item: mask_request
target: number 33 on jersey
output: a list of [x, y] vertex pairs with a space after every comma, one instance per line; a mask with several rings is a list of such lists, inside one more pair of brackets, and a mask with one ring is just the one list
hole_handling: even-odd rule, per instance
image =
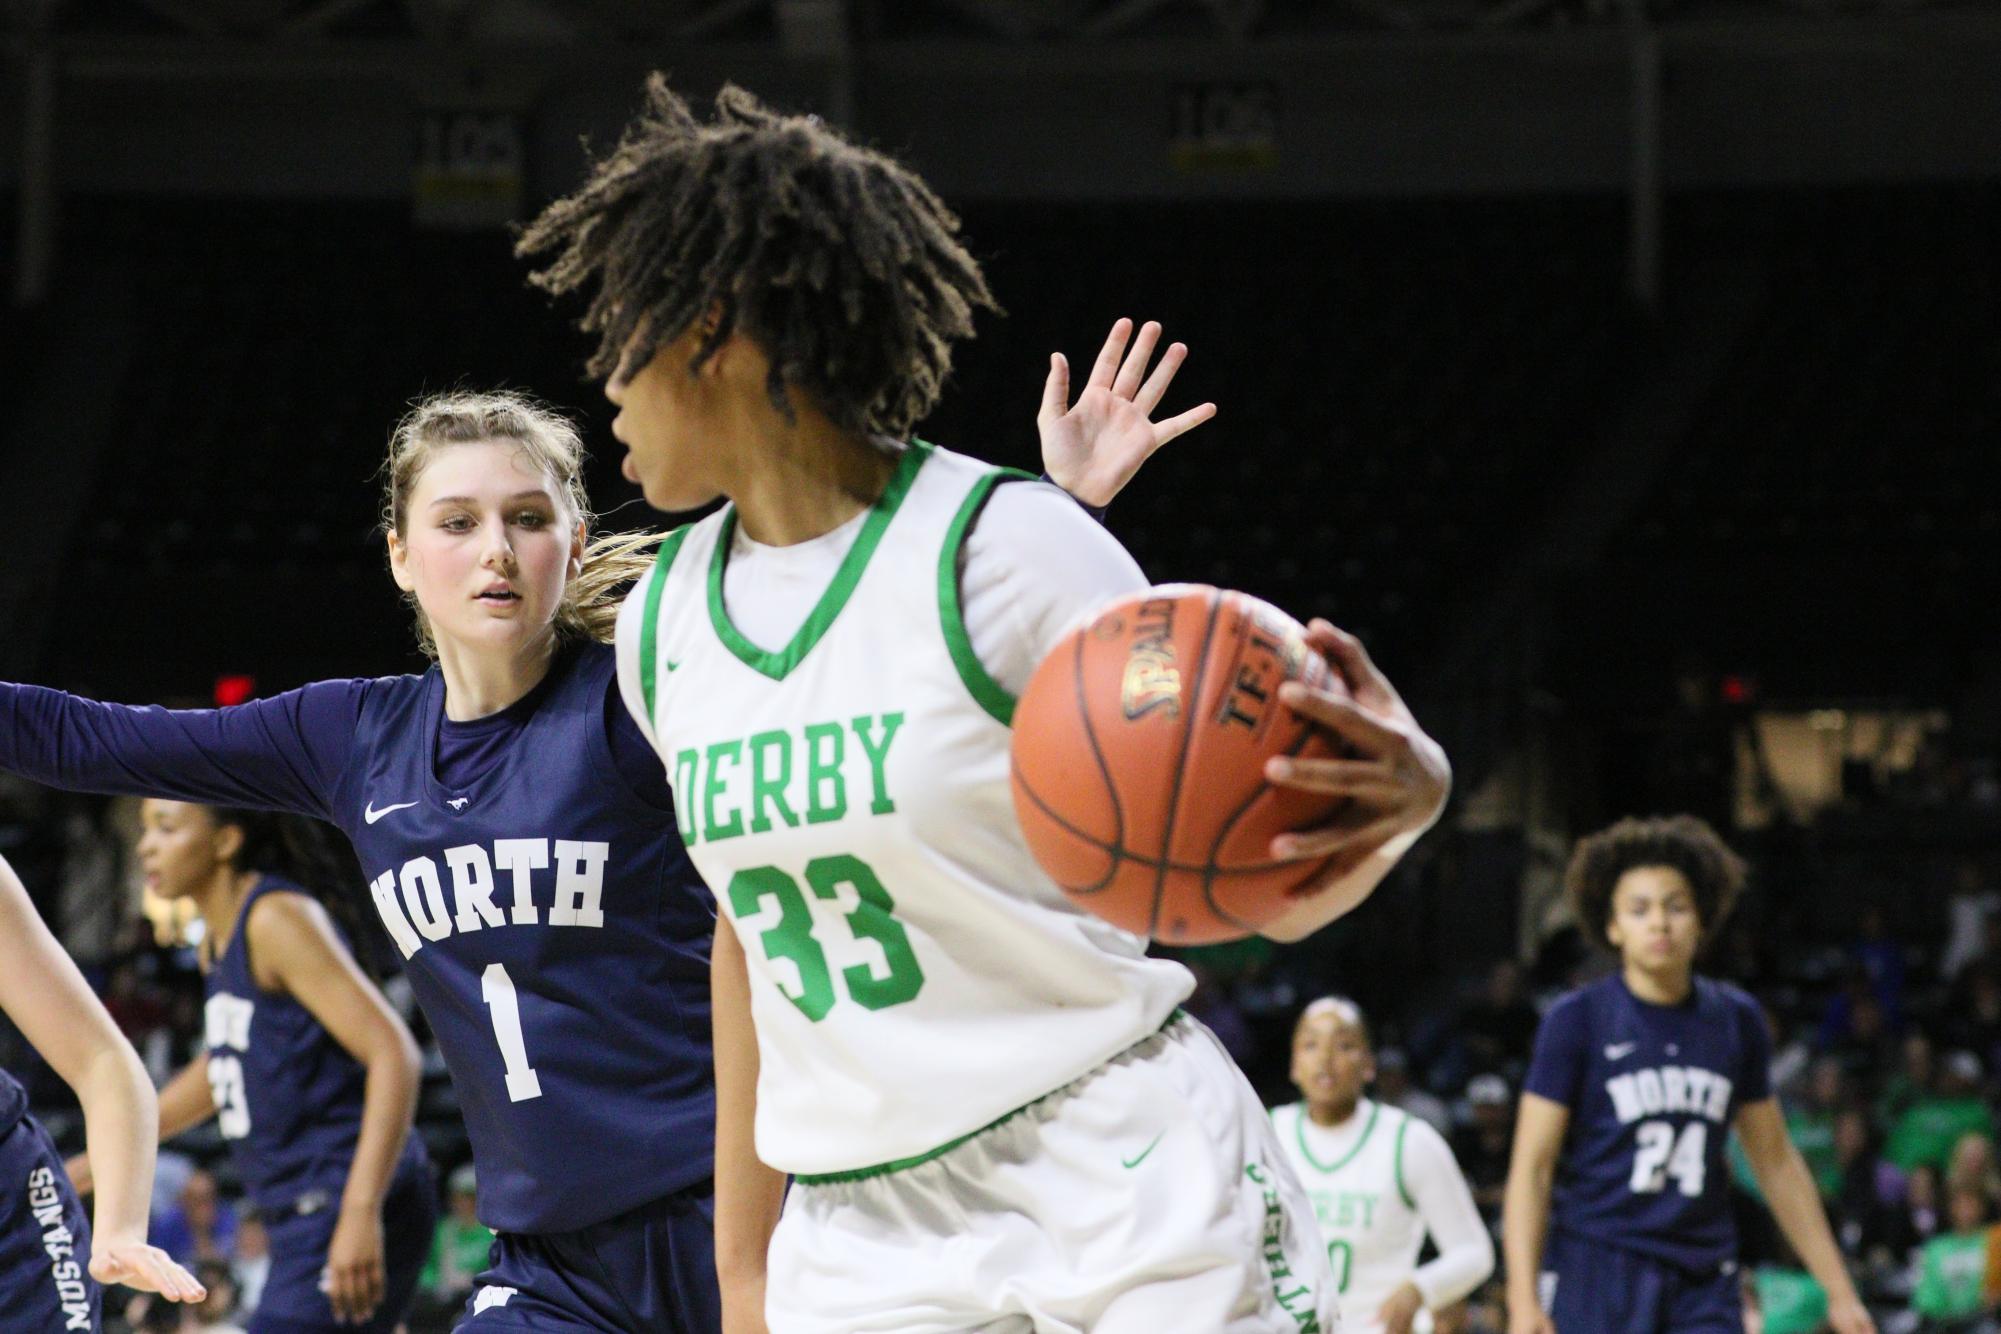
[[1012, 699], [979, 663], [961, 615], [958, 575], [966, 536], [1002, 474], [964, 457], [916, 443], [905, 451], [883, 496], [862, 519], [818, 601], [786, 645], [758, 646], [737, 629], [723, 595], [730, 561], [758, 556], [737, 543], [732, 508], [669, 536], [654, 572], [635, 589], [619, 625], [620, 686], [669, 768], [683, 839], [744, 947], [762, 1063], [756, 1133], [759, 1154], [773, 1166], [801, 1176], [857, 1171], [926, 1154], [1042, 1096], [1157, 1030], [1189, 985], [1182, 968], [1144, 957], [1144, 942], [1076, 910], [1035, 865], [1020, 836], [1006, 782]]

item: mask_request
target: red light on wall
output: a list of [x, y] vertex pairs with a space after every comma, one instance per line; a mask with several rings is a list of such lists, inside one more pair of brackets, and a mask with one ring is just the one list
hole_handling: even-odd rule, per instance
[[1756, 686], [1754, 681], [1746, 676], [1734, 675], [1726, 675], [1721, 679], [1719, 689], [1721, 698], [1726, 704], [1742, 704], [1750, 702], [1756, 694]]
[[254, 675], [242, 674], [226, 674], [217, 677], [214, 684], [214, 699], [217, 706], [227, 707], [241, 704], [256, 696], [256, 681]]

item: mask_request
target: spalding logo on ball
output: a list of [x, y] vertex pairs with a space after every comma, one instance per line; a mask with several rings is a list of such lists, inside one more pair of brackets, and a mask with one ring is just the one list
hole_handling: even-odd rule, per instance
[[1331, 758], [1339, 753], [1334, 739], [1277, 700], [1278, 686], [1291, 679], [1322, 690], [1341, 687], [1296, 620], [1251, 595], [1199, 585], [1168, 585], [1111, 602], [1054, 646], [1032, 676], [1013, 715], [1012, 794], [1020, 824], [1036, 860], [1074, 902], [1116, 926], [1172, 944], [1214, 943], [1252, 935], [1294, 906], [1296, 892], [1321, 874], [1325, 861], [1274, 861], [1269, 851], [1274, 835], [1327, 823], [1346, 799], [1273, 786], [1263, 772], [1269, 757]]

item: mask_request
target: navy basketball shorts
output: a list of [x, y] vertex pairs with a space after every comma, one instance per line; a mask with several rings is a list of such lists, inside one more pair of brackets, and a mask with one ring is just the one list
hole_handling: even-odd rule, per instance
[[714, 1266], [713, 1183], [707, 1181], [589, 1227], [559, 1234], [499, 1234], [492, 1248], [489, 1268], [480, 1274], [458, 1330], [471, 1334], [524, 1331], [536, 1334], [563, 1334], [656, 1331], [674, 1334], [715, 1334], [721, 1328], [721, 1303]]
[[266, 1219], [272, 1265], [256, 1312], [248, 1324], [248, 1334], [391, 1334], [406, 1316], [432, 1241], [437, 1211], [435, 1180], [429, 1161], [418, 1159], [404, 1163], [383, 1203], [385, 1279], [384, 1296], [373, 1317], [365, 1325], [338, 1324], [320, 1281], [339, 1214], [337, 1196], [315, 1211], [278, 1213]]
[[1551, 1229], [1548, 1239], [1541, 1282], [1542, 1304], [1560, 1334], [1743, 1334], [1743, 1303], [1737, 1264], [1733, 1259], [1705, 1270], [1689, 1269], [1618, 1247]]
[[26, 1115], [0, 1138], [0, 1251], [0, 1309], [7, 1334], [55, 1334], [63, 1330], [94, 1331], [100, 1327], [101, 1291], [87, 1271], [92, 1236], [85, 1211], [66, 1174], [60, 1153], [34, 1118]]

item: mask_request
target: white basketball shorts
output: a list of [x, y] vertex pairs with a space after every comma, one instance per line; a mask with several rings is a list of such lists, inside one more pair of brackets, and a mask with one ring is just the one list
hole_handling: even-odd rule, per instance
[[1076, 1081], [935, 1155], [892, 1169], [794, 1183], [768, 1257], [767, 1316], [771, 1334], [943, 1334], [960, 1331], [1018, 1334], [1333, 1334], [1337, 1293], [1312, 1208], [1279, 1150], [1268, 1115], [1227, 1053], [1201, 1023], [1179, 1014], [1164, 1028]]

